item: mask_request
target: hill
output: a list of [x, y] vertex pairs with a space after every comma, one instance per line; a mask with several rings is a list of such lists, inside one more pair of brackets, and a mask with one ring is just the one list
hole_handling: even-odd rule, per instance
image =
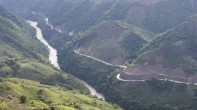
[[59, 110], [79, 110], [77, 109], [86, 110], [90, 109], [97, 110], [107, 109], [106, 110], [122, 109], [116, 105], [113, 105], [88, 95], [88, 90], [78, 79], [74, 77], [70, 74], [60, 71], [52, 66], [49, 62], [47, 57], [48, 55], [48, 51], [44, 45], [40, 43], [35, 36], [35, 31], [30, 30], [32, 29], [24, 20], [17, 17], [8, 12], [4, 8], [0, 7], [0, 48], [0, 101], [0, 109], [7, 110], [12, 110], [10, 109], [19, 110], [52, 109]]
[[7, 110], [13, 109], [14, 110], [42, 110], [40, 109], [49, 110], [50, 109], [61, 110], [104, 110], [102, 109], [108, 110], [112, 110], [116, 109], [117, 110], [121, 110], [119, 107], [92, 97], [89, 97], [75, 90], [71, 91], [66, 89], [62, 89], [61, 87], [57, 86], [49, 86], [40, 84], [39, 82], [21, 79], [13, 78], [1, 78], [0, 85], [0, 89], [1, 93], [0, 94], [0, 109]]
[[[17, 14], [29, 19], [35, 19], [39, 20], [45, 17], [49, 18], [49, 22], [55, 27], [67, 35], [63, 35], [51, 34], [54, 36], [51, 38], [46, 38], [53, 46], [57, 46], [61, 49], [68, 41], [73, 40], [71, 36], [77, 36], [83, 40], [84, 36], [91, 37], [91, 41], [89, 43], [95, 42], [100, 45], [91, 46], [93, 45], [82, 44], [82, 47], [77, 48], [83, 48], [85, 54], [92, 56], [113, 64], [125, 64], [127, 60], [130, 62], [136, 58], [136, 54], [142, 46], [146, 45], [147, 41], [152, 40], [155, 33], [163, 32], [178, 25], [186, 20], [190, 16], [196, 13], [196, 1], [194, 0], [184, 1], [186, 0], [145, 0], [147, 1], [142, 0], [138, 1], [134, 0], [127, 0], [123, 1], [119, 0], [114, 1], [112, 0], [107, 1], [101, 0], [97, 1], [89, 0], [76, 1], [66, 0], [58, 0], [54, 1], [42, 0], [34, 1], [32, 0], [24, 2], [25, 1], [12, 1], [6, 0], [1, 0], [0, 3], [9, 9]], [[118, 39], [114, 40], [114, 36], [118, 37], [114, 32], [118, 28], [125, 32], [119, 32], [119, 40]], [[138, 39], [134, 42], [124, 42], [126, 38], [126, 40], [134, 38]], [[105, 38], [106, 37], [110, 38], [106, 41], [100, 43], [98, 39]], [[109, 26], [105, 29], [110, 30], [106, 32], [100, 29], [107, 24]], [[138, 36], [130, 37], [126, 36], [133, 36], [133, 33], [137, 34]], [[93, 35], [100, 32], [104, 33], [100, 35]], [[114, 42], [112, 46], [109, 46], [110, 42]], [[113, 55], [109, 55], [111, 52], [115, 53]], [[132, 49], [128, 49], [128, 47], [133, 47]], [[139, 38], [143, 36], [143, 39]], [[108, 22], [108, 24], [104, 23]], [[97, 46], [97, 48], [93, 47]]]
[[190, 16], [196, 12], [196, 1], [194, 0], [184, 1], [186, 0], [127, 0], [123, 1], [119, 0], [114, 0], [116, 1], [110, 0], [107, 1], [103, 0], [80, 0], [82, 1], [77, 0], [73, 1], [74, 0], [55, 0], [57, 1], [49, 0], [41, 0], [35, 1], [31, 0], [27, 1], [17, 1], [1, 0], [0, 3], [9, 9], [23, 16], [28, 17], [28, 15], [33, 15], [32, 11], [33, 12], [39, 12], [43, 15], [47, 16], [52, 24], [59, 27], [66, 32], [70, 32], [73, 31], [77, 33], [79, 32], [86, 31], [90, 27], [104, 20], [119, 20], [124, 21], [129, 24], [137, 26], [150, 31], [157, 32], [163, 32], [168, 29], [178, 25], [186, 20], [188, 16]]
[[[188, 78], [195, 78], [196, 67], [194, 47], [190, 45], [195, 45], [195, 31], [192, 29], [195, 23], [190, 21], [189, 26], [184, 28], [181, 26], [175, 28], [186, 20], [190, 16], [196, 13], [196, 0], [137, 0], [117, 0], [113, 1], [99, 0], [55, 0], [20, 1], [0, 0], [0, 3], [7, 7], [8, 9], [25, 18], [35, 19], [39, 21], [45, 37], [51, 45], [58, 49], [58, 56], [61, 60], [59, 62], [62, 69], [80, 78], [85, 80], [105, 95], [107, 100], [118, 104], [127, 110], [195, 110], [196, 106], [196, 93], [195, 86], [191, 85], [188, 86]], [[142, 82], [136, 82], [128, 81], [125, 82], [116, 80], [116, 75], [122, 72], [120, 68], [115, 67], [113, 65], [107, 65], [87, 57], [75, 53], [74, 50], [82, 50], [81, 54], [91, 55], [105, 61], [116, 64], [124, 64], [128, 59], [130, 64], [134, 59], [135, 61], [130, 65], [134, 67], [128, 67], [126, 71], [128, 74], [120, 77], [131, 79], [131, 74], [141, 73], [137, 74], [137, 78], [145, 78], [149, 80]], [[49, 23], [51, 23], [55, 29], [53, 29], [46, 25], [45, 17], [49, 18]], [[145, 77], [147, 72], [156, 74], [156, 77]], [[167, 79], [180, 81], [184, 84], [178, 84], [165, 80]], [[164, 33], [154, 38], [154, 35], [161, 32]], [[120, 58], [123, 59], [120, 63], [115, 62]], [[162, 73], [161, 78], [158, 78], [157, 75]], [[183, 37], [189, 36], [187, 39]]]
[[[77, 50], [81, 53], [101, 59], [107, 62], [111, 63], [115, 65], [124, 65], [127, 60], [129, 59], [136, 58], [135, 53], [147, 43], [148, 42], [142, 38], [144, 37], [141, 37], [141, 34], [147, 34], [149, 33], [144, 33], [140, 31], [140, 35], [139, 33], [134, 33], [135, 31], [132, 32], [132, 29], [130, 30], [125, 27], [125, 28], [119, 24], [110, 21], [106, 21], [99, 24], [93, 28], [89, 29], [87, 33], [80, 37], [78, 41], [77, 40], [75, 46], [76, 44], [75, 50]], [[133, 46], [132, 47], [132, 48], [129, 47]]]
[[[27, 26], [28, 26], [28, 24], [18, 19], [13, 15], [8, 12], [2, 8], [1, 13], [3, 13], [0, 17], [0, 43], [1, 41], [0, 46], [1, 46], [0, 51], [0, 61], [1, 63], [0, 68], [0, 72], [1, 72], [0, 76], [7, 77], [17, 77], [30, 79], [39, 81], [43, 83], [52, 84], [59, 84], [66, 87], [73, 88], [80, 88], [83, 90], [85, 90], [83, 85], [70, 75], [62, 75], [62, 72], [61, 72], [54, 68], [50, 64], [47, 58], [48, 54], [46, 47], [41, 44], [37, 39], [37, 38], [33, 36], [34, 34], [29, 30], [27, 29], [33, 29], [31, 28], [24, 28], [21, 24], [21, 27], [14, 22], [20, 21]], [[16, 19], [13, 22], [12, 19]]]
[[147, 76], [152, 75], [157, 75], [160, 79], [166, 76], [166, 78], [170, 80], [174, 80], [187, 83], [194, 84], [196, 83], [197, 64], [196, 49], [196, 34], [197, 20], [197, 16], [195, 15], [191, 17], [187, 20], [187, 21], [175, 28], [159, 35], [158, 34], [157, 38], [150, 42], [141, 52], [142, 53], [140, 57], [133, 63], [136, 66], [131, 67], [126, 70], [126, 73], [130, 75], [137, 75], [142, 74]]

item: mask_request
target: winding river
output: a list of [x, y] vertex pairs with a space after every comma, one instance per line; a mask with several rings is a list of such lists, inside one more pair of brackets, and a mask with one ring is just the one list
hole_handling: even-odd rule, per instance
[[[36, 36], [38, 40], [42, 42], [42, 43], [48, 47], [49, 51], [49, 59], [52, 65], [60, 70], [60, 67], [58, 63], [57, 52], [57, 50], [48, 44], [50, 43], [46, 42], [48, 41], [44, 39], [41, 29], [36, 25], [39, 23], [32, 21], [28, 21], [32, 27], [34, 27], [36, 30]], [[81, 82], [82, 83], [88, 88], [92, 96], [95, 96], [101, 99], [105, 100], [104, 96], [100, 93], [97, 92], [94, 88], [84, 81], [79, 79]]]

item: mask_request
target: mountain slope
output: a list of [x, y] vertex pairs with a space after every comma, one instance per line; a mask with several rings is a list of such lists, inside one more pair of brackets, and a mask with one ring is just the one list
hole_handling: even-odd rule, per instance
[[[99, 24], [99, 25], [92, 29], [87, 33], [80, 37], [78, 41], [76, 41], [76, 47], [80, 53], [98, 58], [110, 63], [117, 65], [123, 65], [129, 57], [131, 59], [135, 57], [135, 53], [142, 47], [147, 43], [141, 36], [142, 35], [138, 35], [128, 29], [122, 27], [114, 22], [108, 21], [107, 21]], [[129, 42], [129, 39], [137, 39], [135, 41], [131, 42], [131, 40]], [[133, 50], [129, 48], [133, 46]], [[142, 34], [142, 33], [143, 32], [139, 33]], [[133, 56], [132, 54], [133, 52]]]
[[117, 109], [115, 110], [120, 110], [119, 106], [112, 105], [106, 102], [100, 100], [96, 98], [92, 98], [82, 94], [75, 90], [71, 91], [66, 89], [62, 89], [61, 87], [55, 86], [51, 86], [43, 85], [38, 82], [33, 81], [14, 78], [6, 78], [2, 79], [1, 77], [0, 86], [0, 92], [1, 90], [0, 97], [1, 100], [0, 105], [0, 109], [7, 110], [11, 110], [9, 109], [16, 110], [31, 110], [40, 109], [38, 110], [45, 109], [66, 110], [95, 110], [104, 110], [102, 109], [108, 110], [112, 110]]
[[[183, 37], [183, 36], [179, 34], [186, 32], [187, 28], [191, 31], [192, 24], [185, 29], [177, 31], [177, 33], [173, 30], [163, 34], [164, 37], [157, 37], [155, 40], [151, 41], [153, 37], [148, 36], [142, 33], [140, 37], [138, 32], [146, 32], [153, 34], [162, 32], [175, 27], [186, 20], [190, 16], [196, 13], [196, 0], [133, 0], [124, 0], [108, 1], [100, 0], [96, 1], [90, 0], [55, 0], [19, 1], [11, 2], [8, 0], [0, 0], [0, 3], [4, 4], [9, 9], [26, 18], [41, 18], [43, 23], [44, 17], [48, 17], [51, 24], [52, 24], [62, 32], [66, 34], [66, 36], [56, 37], [60, 35], [50, 34], [51, 36], [47, 38], [49, 32], [54, 32], [50, 29], [45, 32], [45, 36], [52, 45], [57, 47], [59, 51], [60, 64], [63, 70], [71, 73], [85, 80], [92, 85], [98, 90], [104, 93], [106, 100], [117, 103], [126, 109], [130, 110], [175, 110], [179, 109], [188, 110], [195, 110], [196, 101], [194, 100], [196, 97], [195, 89], [191, 86], [187, 86], [186, 84], [176, 84], [168, 81], [150, 80], [143, 82], [124, 82], [116, 80], [116, 74], [121, 73], [116, 71], [116, 68], [76, 54], [72, 51], [75, 49], [85, 48], [87, 54], [96, 56], [98, 53], [100, 58], [107, 57], [107, 59], [101, 59], [103, 60], [110, 61], [108, 57], [113, 56], [113, 52], [107, 53], [107, 55], [103, 52], [107, 50], [103, 44], [107, 44], [108, 47], [110, 39], [105, 41], [100, 44], [100, 42], [106, 38], [115, 36], [115, 42], [119, 37], [112, 33], [115, 31], [108, 32], [108, 30], [118, 29], [131, 32], [131, 34], [135, 33], [133, 37], [125, 36], [125, 32], [122, 32], [120, 36], [126, 39], [122, 40], [124, 45], [120, 45], [120, 42], [114, 44], [116, 48], [111, 48], [120, 55], [120, 48], [127, 51], [122, 52], [131, 59], [135, 59], [136, 55], [139, 51], [144, 41], [151, 42], [144, 50], [140, 51], [142, 55], [136, 60], [134, 69], [129, 67], [127, 71], [130, 75], [137, 72], [147, 74], [153, 72], [157, 74], [161, 73], [171, 72], [168, 70], [179, 66], [178, 70], [172, 71], [170, 75], [176, 77], [163, 77], [169, 79], [182, 81], [187, 83], [189, 81], [186, 78], [194, 76], [196, 69], [190, 68], [189, 65], [193, 63], [195, 64], [195, 53], [188, 54], [185, 52], [192, 52], [185, 49], [191, 47], [187, 44], [193, 43], [194, 46], [196, 42], [191, 42], [184, 44], [186, 42], [177, 42], [177, 35]], [[108, 29], [101, 32], [105, 32], [110, 35], [94, 35], [103, 29], [101, 28]], [[98, 49], [92, 44], [98, 40], [99, 41], [98, 46], [104, 46], [100, 49]], [[183, 69], [180, 64], [184, 64], [183, 67], [190, 73], [189, 77], [186, 73], [182, 73]], [[113, 25], [106, 28], [102, 23], [105, 21], [109, 21], [108, 23]], [[181, 73], [177, 78], [177, 71]], [[130, 78], [134, 76], [129, 77], [126, 74], [125, 78]], [[136, 48], [129, 48], [137, 45]], [[133, 30], [134, 26], [137, 32]], [[72, 35], [68, 36], [71, 31]], [[188, 32], [185, 36], [189, 36]], [[67, 35], [70, 39], [66, 39]], [[94, 49], [98, 50], [95, 53]], [[175, 38], [171, 39], [173, 35]], [[86, 40], [90, 38], [87, 42]]]
[[21, 19], [16, 17], [7, 11], [0, 7], [0, 12], [5, 13], [0, 15], [0, 78], [0, 109], [7, 110], [24, 110], [46, 109], [69, 110], [77, 110], [79, 109], [84, 110], [91, 109], [100, 110], [105, 109], [107, 110], [122, 109], [119, 107], [90, 96], [86, 87], [76, 78], [69, 74], [58, 70], [51, 65], [48, 60], [48, 52], [45, 46], [44, 46], [34, 37], [34, 33], [29, 33], [35, 31], [27, 30], [32, 28], [25, 28], [19, 25], [11, 19], [14, 17], [16, 21], [19, 21], [29, 27], [28, 24]]
[[19, 14], [24, 16], [33, 15], [32, 11], [33, 12], [40, 12], [44, 15], [48, 17], [52, 24], [59, 27], [66, 32], [74, 31], [76, 33], [87, 30], [87, 28], [96, 24], [104, 20], [119, 20], [127, 22], [128, 24], [137, 26], [150, 31], [157, 32], [163, 32], [168, 29], [178, 25], [180, 23], [184, 22], [187, 18], [187, 17], [192, 15], [192, 14], [196, 13], [196, 0], [187, 0], [189, 1], [181, 0], [127, 0], [124, 1], [120, 0], [114, 0], [116, 1], [110, 0], [106, 1], [102, 0], [97, 1], [89, 0], [76, 1], [74, 2], [71, 0], [55, 0], [57, 1], [49, 0], [51, 1], [45, 0], [41, 0], [35, 1], [31, 0], [27, 1], [17, 1], [1, 0], [0, 3], [11, 10]]
[[155, 74], [163, 74], [168, 75], [169, 79], [173, 80], [173, 79], [184, 82], [193, 84], [196, 83], [197, 64], [196, 49], [196, 39], [197, 16], [195, 15], [194, 15], [185, 22], [176, 28], [168, 31], [160, 35], [155, 39], [146, 47], [142, 50], [142, 55], [134, 62], [135, 66], [128, 69], [127, 69], [126, 73], [131, 75], [134, 74], [144, 74], [148, 75]]
[[[62, 32], [68, 35], [63, 35], [70, 39], [66, 39], [60, 35], [56, 35], [52, 34], [54, 37], [51, 39], [47, 38], [53, 46], [58, 46], [58, 48], [62, 48], [68, 40], [71, 40], [68, 34], [72, 32], [72, 36], [77, 36], [83, 38], [82, 34], [94, 37], [93, 33], [101, 30], [92, 30], [90, 29], [99, 26], [104, 26], [103, 22], [108, 21], [113, 21], [117, 23], [117, 21], [123, 26], [132, 27], [133, 29], [129, 29], [130, 33], [135, 33], [133, 26], [138, 32], [138, 36], [144, 38], [148, 42], [153, 39], [154, 33], [163, 32], [169, 29], [174, 27], [183, 22], [190, 16], [196, 12], [196, 1], [192, 0], [187, 1], [183, 0], [148, 0], [146, 1], [142, 0], [138, 1], [134, 0], [127, 0], [123, 1], [119, 0], [114, 1], [112, 0], [107, 1], [101, 0], [97, 1], [89, 0], [78, 1], [64, 0], [58, 0], [54, 1], [42, 0], [35, 1], [31, 0], [27, 1], [14, 1], [10, 2], [9, 0], [1, 0], [0, 3], [2, 4], [12, 11], [24, 17], [34, 19], [38, 17], [48, 17], [50, 23], [51, 23]], [[83, 44], [86, 45], [85, 52], [86, 54], [114, 64], [124, 64], [128, 59], [131, 61], [136, 58], [136, 54], [139, 50], [139, 48], [146, 44], [143, 40], [136, 40], [137, 43], [125, 44], [131, 47], [135, 47], [138, 42], [140, 44], [132, 51], [121, 47], [121, 43], [116, 41], [112, 40], [113, 41], [100, 43], [101, 46], [97, 45], [98, 48], [94, 48], [95, 46]], [[113, 31], [111, 31], [108, 37], [107, 33], [103, 32], [104, 34], [95, 36], [97, 38], [112, 37], [109, 40], [113, 39]], [[114, 30], [118, 25], [112, 25], [108, 27], [108, 30]], [[119, 39], [123, 38], [120, 36], [127, 36], [124, 32], [119, 34]], [[113, 42], [113, 46], [109, 47], [108, 45], [104, 49], [105, 44], [110, 44]], [[114, 57], [108, 54], [110, 51], [114, 53]], [[88, 34], [86, 32], [91, 30], [93, 31]], [[96, 38], [91, 41], [95, 43]], [[128, 32], [128, 29], [121, 29]], [[143, 30], [141, 32], [138, 30]], [[136, 39], [141, 39], [140, 37]], [[122, 43], [127, 43], [126, 41]], [[78, 48], [83, 48], [82, 46]], [[106, 51], [108, 51], [106, 55]], [[124, 41], [124, 39], [121, 40]]]
[[[15, 19], [15, 21], [11, 21], [13, 17], [15, 17], [5, 10], [1, 10], [1, 12], [6, 14], [1, 14], [0, 19], [0, 43], [1, 41], [0, 46], [1, 46], [0, 51], [0, 60], [1, 64], [0, 69], [1, 73], [0, 76], [8, 77], [11, 76], [25, 78], [31, 79], [39, 81], [43, 83], [54, 84], [59, 84], [66, 87], [66, 86], [72, 88], [84, 88], [84, 86], [78, 82], [75, 83], [76, 79], [75, 79], [70, 75], [62, 75], [62, 73], [50, 65], [48, 59], [47, 60], [48, 53], [46, 47], [41, 44], [37, 39], [36, 37], [32, 36], [34, 34], [30, 34], [30, 31], [25, 29], [21, 27], [14, 22], [18, 20], [19, 19]], [[61, 80], [57, 79], [59, 78], [63, 79]], [[7, 19], [7, 15], [9, 15], [8, 17]], [[53, 82], [50, 81], [53, 80]], [[44, 68], [49, 68], [47, 69]]]

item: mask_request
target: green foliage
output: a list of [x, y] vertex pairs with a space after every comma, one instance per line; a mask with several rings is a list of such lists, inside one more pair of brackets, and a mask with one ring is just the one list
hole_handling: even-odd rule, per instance
[[10, 77], [11, 76], [34, 80], [41, 82], [41, 83], [53, 85], [56, 84], [63, 86], [69, 89], [76, 89], [81, 90], [81, 92], [87, 93], [87, 90], [84, 85], [81, 84], [77, 79], [70, 75], [60, 75], [63, 73], [56, 69], [52, 67], [52, 66], [47, 59], [48, 59], [48, 52], [45, 46], [38, 41], [33, 35], [35, 35], [35, 32], [34, 34], [30, 33], [28, 29], [30, 29], [18, 24], [19, 23], [15, 21], [17, 20], [12, 21], [10, 20], [16, 19], [22, 23], [20, 24], [25, 24], [27, 25], [23, 20], [16, 18], [12, 15], [2, 8], [0, 8], [0, 13], [4, 13], [5, 14], [0, 14], [0, 26], [0, 58], [0, 76], [6, 77]]
[[146, 41], [145, 41], [137, 35], [134, 33], [132, 33], [130, 34], [122, 41], [121, 45], [122, 45], [121, 47], [125, 50], [125, 54], [127, 58], [132, 59], [136, 58], [137, 57], [136, 53], [144, 46], [142, 45], [146, 43]]
[[[14, 78], [4, 78], [4, 82], [0, 82], [0, 88], [5, 88], [10, 87], [10, 89], [0, 93], [2, 96], [0, 98], [4, 100], [10, 100], [3, 105], [7, 105], [7, 108], [16, 109], [22, 109], [23, 107], [28, 108], [33, 107], [37, 109], [44, 109], [51, 110], [56, 109], [58, 110], [62, 108], [67, 108], [69, 110], [73, 110], [74, 108], [78, 109], [81, 108], [82, 110], [91, 109], [101, 109], [112, 110], [116, 109], [117, 110], [122, 110], [119, 107], [92, 97], [82, 94], [78, 91], [75, 90], [73, 91], [68, 90], [57, 86], [53, 86], [43, 85], [38, 82], [33, 81], [29, 80], [25, 80]], [[2, 103], [0, 101], [0, 108], [2, 107]], [[8, 96], [13, 97], [9, 99], [8, 98]], [[18, 100], [17, 96], [18, 97], [20, 98]], [[91, 103], [94, 102], [94, 104]], [[11, 106], [14, 105], [16, 106]]]
[[65, 51], [59, 55], [59, 58], [63, 58], [62, 59], [60, 62], [62, 70], [66, 71], [73, 74], [81, 79], [85, 80], [92, 85], [93, 85], [98, 89], [103, 86], [97, 86], [104, 84], [107, 80], [108, 76], [115, 70], [115, 68], [110, 66], [104, 65], [101, 63], [88, 58], [83, 57], [75, 54], [74, 53], [72, 50], [69, 50]]
[[27, 96], [20, 96], [20, 103], [22, 103], [22, 104], [26, 103], [27, 98], [25, 97]]
[[169, 90], [174, 88], [173, 85], [173, 83], [169, 81], [161, 81], [154, 79], [150, 79], [152, 80], [148, 80], [147, 83], [152, 89], [153, 87], [153, 90], [160, 91], [169, 91]]
[[6, 64], [16, 73], [18, 73], [20, 69], [21, 66], [18, 64], [16, 59], [9, 59], [9, 58], [5, 60], [5, 64]]
[[[104, 20], [121, 20], [125, 22], [129, 21], [130, 25], [136, 25], [155, 32], [163, 32], [168, 29], [176, 26], [184, 21], [189, 16], [196, 13], [196, 1], [192, 0], [187, 1], [185, 0], [163, 0], [157, 4], [146, 6], [137, 3], [131, 4], [127, 2], [123, 4], [119, 4], [108, 2], [98, 6], [92, 2], [89, 1], [81, 2], [75, 4], [68, 1], [67, 2], [59, 0], [37, 0], [35, 1], [31, 0], [27, 2], [25, 0], [17, 1], [12, 1], [11, 5], [9, 0], [0, 0], [8, 7], [18, 13], [24, 15], [25, 11], [23, 10], [31, 10], [26, 12], [29, 13], [33, 11], [40, 12], [48, 17], [53, 24], [62, 28], [67, 33], [71, 31], [84, 31], [88, 28]], [[113, 79], [115, 77], [114, 73], [114, 68], [102, 64], [92, 60], [75, 55], [72, 50], [75, 45], [71, 43], [73, 46], [66, 48], [66, 40], [71, 40], [61, 37], [64, 35], [59, 35], [52, 33], [54, 37], [48, 38], [53, 46], [58, 48], [62, 52], [58, 55], [62, 60], [60, 62], [63, 70], [70, 72], [79, 77], [86, 80], [91, 84], [103, 91], [106, 96], [107, 100], [117, 103], [129, 110], [175, 110], [179, 109], [192, 110], [192, 103], [190, 94], [184, 86], [179, 86], [177, 87], [168, 82], [160, 82], [153, 80], [146, 83], [139, 83], [119, 82]], [[189, 68], [185, 65], [190, 65], [189, 60], [185, 60], [180, 61], [183, 57], [182, 51], [173, 51], [181, 49], [177, 48], [173, 48], [175, 43], [177, 46], [177, 40], [171, 37], [175, 37], [190, 28], [186, 27], [181, 31], [171, 34], [175, 31], [170, 31], [166, 34], [162, 35], [164, 37], [158, 37], [152, 41], [149, 45], [142, 50], [138, 55], [146, 54], [146, 52], [151, 52], [159, 49], [165, 61], [161, 65], [172, 67], [179, 67], [179, 64], [186, 64], [182, 66], [189, 73], [194, 74], [193, 68]], [[126, 43], [121, 47], [130, 52], [125, 54], [131, 58], [136, 55], [134, 54], [137, 49], [141, 48], [142, 44], [138, 43], [139, 39], [132, 40], [130, 36], [126, 41], [131, 41]], [[190, 51], [186, 51], [196, 60], [196, 38], [191, 38], [186, 47]], [[59, 75], [55, 75], [54, 78], [64, 82], [65, 80]], [[4, 38], [4, 40], [10, 43], [16, 43], [8, 38]], [[128, 48], [131, 47], [130, 43], [137, 46], [133, 48]], [[80, 107], [74, 103], [69, 103], [73, 106]], [[48, 30], [43, 33], [48, 37]], [[196, 27], [191, 25], [188, 27]], [[50, 80], [54, 80], [51, 76]], [[128, 17], [128, 14], [133, 15]], [[62, 36], [56, 39], [57, 36]], [[189, 33], [195, 33], [194, 31]]]

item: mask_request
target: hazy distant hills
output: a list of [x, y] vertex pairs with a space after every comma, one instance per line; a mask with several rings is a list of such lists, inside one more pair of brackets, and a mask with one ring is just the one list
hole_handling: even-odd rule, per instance
[[[146, 0], [146, 2], [143, 0], [138, 1], [134, 0], [127, 0], [123, 1], [117, 0], [110, 0], [106, 1], [102, 0], [94, 1], [88, 0], [80, 1], [73, 3], [73, 1], [65, 0], [61, 0], [51, 1], [47, 0], [35, 1], [31, 0], [27, 1], [12, 1], [12, 4], [9, 3], [9, 0], [5, 1], [6, 0], [1, 0], [1, 4], [14, 11], [20, 14], [24, 14], [26, 12], [30, 12], [34, 11], [36, 12], [40, 12], [48, 17], [51, 22], [56, 26], [61, 27], [65, 31], [69, 31], [67, 32], [73, 31], [77, 32], [84, 31], [89, 27], [101, 21], [108, 19], [125, 21], [129, 24], [135, 25], [146, 29], [151, 31], [158, 32], [162, 32], [169, 28], [171, 28], [176, 25], [184, 21], [189, 16], [190, 16], [196, 12], [196, 1], [194, 0], [184, 1], [186, 0]], [[143, 3], [151, 4], [149, 5], [144, 5]]]

